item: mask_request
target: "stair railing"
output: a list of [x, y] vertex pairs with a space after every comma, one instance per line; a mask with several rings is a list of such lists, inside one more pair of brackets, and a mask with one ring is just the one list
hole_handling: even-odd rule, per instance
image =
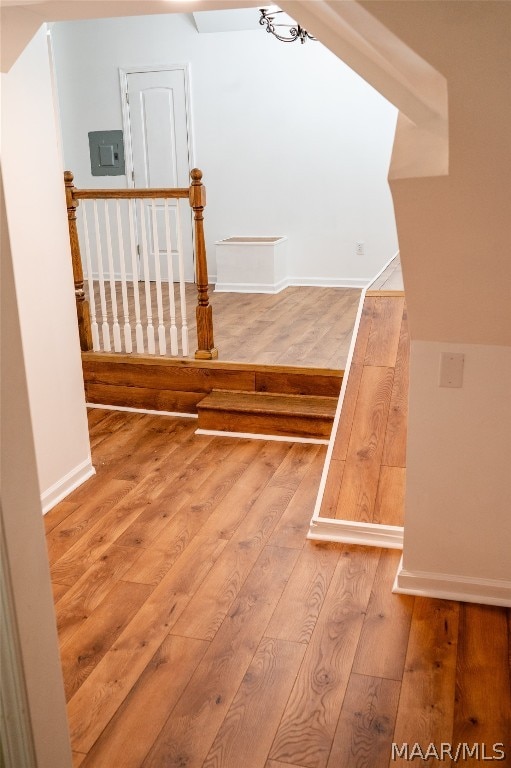
[[[197, 343], [196, 359], [215, 359], [218, 353], [214, 345], [212, 308], [209, 302], [207, 262], [203, 223], [203, 215], [206, 199], [201, 170], [192, 169], [190, 188], [161, 189], [157, 188], [129, 189], [76, 189], [71, 171], [64, 172], [65, 188], [80, 344], [82, 351], [133, 352], [187, 357], [189, 353], [182, 232], [178, 201], [176, 205], [174, 227], [171, 226], [169, 200], [188, 199], [194, 214]], [[80, 229], [83, 240], [87, 275], [88, 299], [85, 290], [77, 212], [79, 201], [83, 201]], [[175, 295], [174, 279], [176, 271], [174, 260], [179, 274], [178, 302]], [[165, 282], [168, 282], [168, 313], [164, 300]], [[122, 330], [119, 320], [119, 304], [122, 309], [124, 323]], [[181, 323], [180, 334], [177, 324], [178, 304]], [[153, 324], [153, 308], [156, 309], [156, 330]], [[158, 212], [163, 214], [163, 221], [158, 222]], [[160, 253], [164, 253], [164, 260], [160, 263]], [[155, 201], [161, 201], [158, 209]]]

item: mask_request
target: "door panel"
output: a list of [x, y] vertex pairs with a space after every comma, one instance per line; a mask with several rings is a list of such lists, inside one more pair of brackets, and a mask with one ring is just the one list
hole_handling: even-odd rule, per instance
[[[133, 73], [127, 75], [132, 152], [135, 187], [188, 187], [190, 167], [185, 72], [181, 69]], [[191, 211], [186, 201], [169, 200], [171, 245], [172, 249], [174, 280], [178, 276], [177, 243], [178, 239], [177, 224], [177, 208], [179, 204], [182, 224], [181, 235], [186, 281], [194, 282], [194, 273]], [[157, 202], [157, 230], [161, 273], [162, 279], [168, 280], [163, 201]], [[144, 206], [151, 279], [155, 279], [154, 259], [156, 258], [150, 201], [146, 201]]]
[[[150, 201], [144, 201], [145, 224], [147, 245], [150, 262], [149, 279], [154, 280], [156, 275], [155, 270], [155, 254], [159, 253], [160, 275], [162, 280], [169, 281], [169, 276], [167, 242], [167, 229], [165, 221], [165, 205], [163, 201], [157, 200], [155, 205], [156, 237], [153, 226], [152, 206]], [[175, 283], [179, 280], [178, 261], [179, 256], [178, 249], [178, 204], [181, 212], [181, 225], [183, 230], [189, 221], [189, 206], [187, 201], [169, 201], [167, 202], [168, 212], [168, 218], [169, 250], [172, 257], [171, 261], [172, 279]], [[192, 260], [191, 271], [186, 269], [191, 265], [185, 261], [185, 279], [188, 283], [194, 281]], [[145, 276], [142, 270], [140, 276]]]

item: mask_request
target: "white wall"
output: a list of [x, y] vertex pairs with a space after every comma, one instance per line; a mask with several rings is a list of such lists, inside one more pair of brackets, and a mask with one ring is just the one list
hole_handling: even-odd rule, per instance
[[[510, 541], [511, 537], [511, 480], [509, 468], [511, 453], [511, 347], [414, 341], [411, 350], [411, 394], [407, 464], [407, 510], [405, 520], [405, 544], [403, 564], [407, 571], [436, 574], [448, 574], [459, 579], [465, 577], [481, 580], [501, 580], [511, 604]], [[462, 352], [465, 357], [463, 388], [442, 388], [438, 386], [440, 356], [442, 352]]]
[[7, 75], [2, 73], [2, 160], [6, 205], [13, 259], [14, 278], [16, 287], [40, 490], [44, 507], [49, 508], [60, 496], [91, 474], [91, 466], [79, 343], [74, 304], [74, 294], [61, 163], [57, 142], [46, 32], [42, 27]]
[[0, 177], [0, 222], [1, 250], [0, 284], [1, 330], [0, 348], [1, 352], [0, 460], [1, 564], [2, 592], [1, 648], [3, 665], [0, 696], [2, 707], [2, 754], [7, 766], [19, 766], [25, 768], [72, 768], [71, 751], [67, 728], [65, 700], [47, 552], [43, 525], [27, 384], [10, 241], [5, 208], [4, 184]]
[[[214, 275], [214, 241], [233, 235], [287, 235], [290, 277], [336, 281], [371, 278], [398, 249], [392, 203], [386, 180], [396, 120], [396, 109], [319, 43], [281, 44], [257, 25], [258, 12], [254, 10], [256, 31], [199, 34], [189, 15], [174, 15], [60, 23], [53, 25], [66, 166], [74, 172], [77, 186], [126, 186], [125, 177], [91, 177], [87, 133], [93, 130], [122, 128], [118, 67], [125, 66], [191, 62], [196, 166], [202, 168], [207, 189], [206, 232], [210, 270]], [[365, 241], [366, 256], [355, 256], [355, 241]]]

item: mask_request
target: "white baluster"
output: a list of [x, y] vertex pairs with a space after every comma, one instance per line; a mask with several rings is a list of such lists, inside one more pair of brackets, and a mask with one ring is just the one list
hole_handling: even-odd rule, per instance
[[87, 273], [87, 278], [89, 294], [89, 298], [91, 321], [91, 328], [93, 343], [93, 351], [100, 351], [99, 331], [96, 316], [96, 304], [94, 290], [94, 285], [88, 225], [86, 203], [88, 201], [82, 200], [84, 237]]
[[104, 277], [103, 261], [98, 213], [96, 200], [93, 201], [94, 211], [94, 217], [97, 259], [101, 310], [102, 318], [102, 329], [103, 347], [104, 351], [111, 351], [110, 331], [107, 319], [107, 314]]
[[153, 243], [155, 262], [156, 284], [156, 294], [158, 317], [158, 335], [159, 351], [160, 355], [165, 355], [167, 350], [165, 327], [163, 321], [163, 309], [162, 294], [161, 275], [160, 256], [159, 241], [157, 229], [157, 224], [155, 200], [151, 199], [151, 215], [152, 223]]
[[117, 300], [116, 291], [116, 285], [114, 268], [112, 244], [109, 207], [108, 200], [104, 200], [104, 209], [107, 243], [107, 249], [109, 273], [110, 294], [112, 306], [113, 326], [114, 352], [122, 352], [120, 327], [118, 320]]
[[135, 233], [135, 216], [136, 212], [134, 200], [130, 199], [128, 202], [130, 245], [132, 268], [133, 289], [135, 310], [136, 346], [136, 351], [140, 354], [145, 352], [144, 345], [143, 330], [141, 322], [140, 300], [139, 289], [139, 269], [137, 247]]
[[168, 201], [166, 198], [164, 202], [165, 224], [166, 252], [167, 257], [168, 279], [168, 290], [170, 310], [170, 343], [172, 355], [178, 355], [178, 336], [176, 324], [176, 310], [174, 288], [174, 276], [173, 271], [172, 248], [169, 216]]
[[120, 261], [122, 299], [124, 319], [124, 344], [126, 353], [132, 353], [132, 343], [131, 328], [129, 316], [129, 309], [127, 289], [124, 243], [122, 227], [120, 201], [118, 198], [116, 204], [117, 232]]
[[146, 305], [147, 327], [146, 329], [149, 354], [155, 354], [155, 345], [154, 328], [152, 322], [152, 304], [149, 265], [148, 250], [144, 204], [143, 199], [140, 199], [140, 215], [141, 221], [142, 251], [144, 270], [144, 278]]
[[181, 213], [178, 199], [176, 208], [177, 222], [177, 242], [178, 252], [179, 274], [180, 298], [180, 305], [182, 325], [182, 352], [184, 357], [187, 357], [189, 353], [187, 315], [186, 298], [184, 274], [183, 248], [182, 243]]

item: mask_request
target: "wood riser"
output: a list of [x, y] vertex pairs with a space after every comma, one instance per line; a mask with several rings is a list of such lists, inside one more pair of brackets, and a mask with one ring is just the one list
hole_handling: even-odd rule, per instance
[[241, 413], [202, 409], [199, 404], [199, 411], [198, 428], [206, 430], [282, 436], [329, 439], [332, 427], [333, 419], [318, 418], [292, 417], [287, 415], [272, 413], [267, 414]]
[[82, 360], [86, 398], [88, 403], [188, 413], [197, 413], [197, 404], [214, 389], [337, 397], [341, 388], [343, 372], [326, 369], [313, 369], [285, 366], [271, 366], [186, 360], [158, 359], [151, 357], [107, 354], [103, 353], [83, 353]]
[[215, 390], [198, 404], [198, 429], [218, 431], [309, 438], [329, 438], [337, 404], [337, 398], [331, 397], [277, 393]]

